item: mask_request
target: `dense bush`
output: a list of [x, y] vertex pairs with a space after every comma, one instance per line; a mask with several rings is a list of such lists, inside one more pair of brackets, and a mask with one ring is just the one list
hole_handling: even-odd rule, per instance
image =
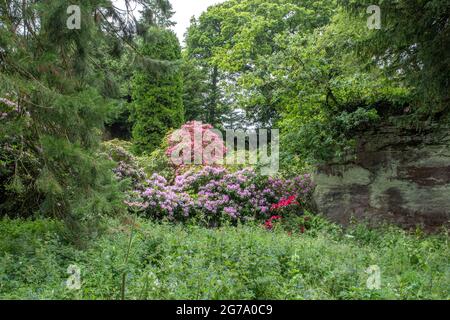
[[258, 176], [253, 169], [245, 169], [235, 172], [231, 172], [224, 168], [206, 166], [199, 169], [194, 168], [181, 175], [176, 176], [174, 181], [169, 181], [156, 173], [146, 181], [148, 187], [142, 192], [135, 192], [136, 198], [128, 202], [131, 207], [139, 210], [152, 217], [183, 221], [189, 218], [201, 218], [210, 225], [219, 225], [222, 220], [235, 221], [245, 221], [264, 218], [268, 217], [270, 206], [274, 203], [278, 202], [281, 197], [288, 195], [300, 199], [304, 202], [308, 201], [313, 186], [309, 175], [300, 176], [293, 179], [286, 179]]
[[[315, 233], [311, 229], [300, 235], [277, 230], [269, 232], [262, 227], [250, 225], [215, 229], [156, 223], [145, 220], [138, 220], [133, 227], [111, 221], [110, 232], [105, 234], [87, 251], [79, 251], [63, 242], [58, 234], [58, 224], [50, 220], [35, 221], [9, 220], [0, 220], [0, 299], [120, 299], [122, 295], [127, 299], [449, 299], [450, 282], [448, 264], [450, 259], [449, 240], [447, 235], [425, 237], [409, 235], [398, 229], [369, 230], [361, 225], [344, 233], [323, 221], [316, 221]], [[81, 270], [81, 290], [69, 290], [66, 286], [68, 265], [76, 264]], [[377, 265], [381, 271], [381, 289], [369, 290], [366, 284], [369, 276], [366, 271], [370, 265]]]

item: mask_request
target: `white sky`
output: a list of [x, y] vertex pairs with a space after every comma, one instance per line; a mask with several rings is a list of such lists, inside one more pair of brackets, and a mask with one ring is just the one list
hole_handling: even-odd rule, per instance
[[[175, 13], [172, 19], [176, 24], [173, 28], [179, 39], [182, 45], [184, 40], [184, 35], [186, 31], [190, 24], [191, 17], [194, 16], [199, 17], [204, 10], [205, 12], [207, 8], [212, 5], [224, 2], [226, 0], [169, 0], [172, 5], [173, 9]], [[117, 7], [124, 9], [125, 7], [123, 0], [113, 0], [113, 1]], [[135, 13], [136, 15], [141, 8], [137, 7]]]
[[174, 29], [181, 43], [184, 39], [184, 34], [189, 26], [191, 17], [195, 15], [197, 17], [210, 6], [219, 3], [226, 1], [224, 0], [170, 0], [172, 6], [175, 13], [173, 20], [177, 23]]

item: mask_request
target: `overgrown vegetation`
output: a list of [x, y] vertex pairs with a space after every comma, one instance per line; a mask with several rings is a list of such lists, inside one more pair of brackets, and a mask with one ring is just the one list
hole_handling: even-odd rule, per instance
[[[193, 225], [189, 226], [150, 222], [142, 219], [126, 225], [119, 221], [111, 221], [107, 232], [94, 243], [88, 250], [80, 251], [65, 243], [59, 235], [60, 223], [51, 220], [31, 221], [2, 219], [0, 223], [0, 299], [120, 299], [122, 290], [122, 275], [125, 274], [125, 299], [386, 299], [449, 299], [450, 276], [448, 262], [450, 258], [449, 239], [444, 235], [423, 238], [420, 234], [409, 235], [399, 229], [389, 228], [377, 231], [358, 226], [344, 232], [339, 228], [317, 218], [313, 229], [301, 235], [295, 234], [289, 236], [284, 230], [276, 229], [270, 232], [258, 225], [206, 229]], [[66, 286], [68, 265], [79, 265], [82, 285], [80, 290], [69, 290]], [[366, 283], [369, 276], [365, 271], [372, 265], [378, 265], [381, 271], [381, 290], [368, 290]], [[131, 248], [127, 250], [131, 238]]]
[[[437, 235], [424, 236], [419, 229], [413, 234], [386, 225], [378, 230], [355, 224], [345, 231], [313, 212], [311, 172], [317, 164], [345, 156], [355, 148], [355, 133], [379, 122], [400, 122], [413, 129], [424, 123], [448, 125], [450, 59], [449, 50], [449, 6], [445, 1], [433, 0], [364, 1], [360, 0], [229, 0], [212, 7], [191, 21], [183, 46], [172, 30], [174, 13], [169, 0], [124, 0], [120, 9], [113, 0], [79, 0], [82, 28], [67, 28], [69, 0], [0, 0], [0, 299], [430, 299], [449, 299], [450, 275], [448, 229]], [[270, 178], [260, 174], [261, 161], [250, 166], [216, 163], [178, 164], [168, 158], [181, 147], [188, 148], [187, 159], [192, 160], [212, 143], [216, 144], [214, 159], [227, 151], [226, 146], [216, 129], [281, 128], [281, 167], [278, 175]], [[382, 30], [367, 29], [367, 5], [379, 4], [382, 14]], [[82, 286], [74, 291], [66, 286], [68, 265], [81, 267]], [[367, 267], [375, 265], [381, 269], [382, 288], [374, 290], [367, 288]], [[254, 150], [239, 150], [245, 158], [257, 154]], [[201, 142], [193, 141], [198, 120]], [[180, 126], [183, 134], [172, 139]]]

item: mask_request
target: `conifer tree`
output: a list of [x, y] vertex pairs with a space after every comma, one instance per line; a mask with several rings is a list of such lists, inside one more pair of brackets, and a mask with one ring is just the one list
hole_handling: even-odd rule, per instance
[[113, 37], [122, 45], [126, 43], [126, 36], [137, 27], [125, 24], [127, 12], [118, 10], [111, 1], [97, 0], [85, 0], [79, 2], [81, 17], [79, 29], [67, 28], [68, 9], [73, 3], [67, 0], [52, 1], [20, 0], [0, 1], [0, 148], [0, 215], [19, 216], [40, 215], [63, 218], [73, 235], [80, 235], [81, 226], [95, 226], [103, 215], [119, 213], [123, 208], [120, 187], [112, 173], [112, 163], [98, 151], [107, 106], [112, 101], [104, 89], [108, 80], [104, 68], [99, 62], [103, 57], [99, 49]]
[[183, 79], [181, 70], [179, 65], [181, 61], [181, 49], [178, 40], [172, 31], [155, 26], [150, 26], [143, 38], [139, 40], [140, 51], [144, 56], [168, 63], [159, 68], [145, 68], [136, 72], [133, 78], [132, 85], [132, 97], [133, 101], [132, 118], [134, 124], [132, 133], [136, 151], [139, 153], [150, 153], [159, 146], [162, 140], [169, 130], [178, 128], [184, 122], [183, 91]]

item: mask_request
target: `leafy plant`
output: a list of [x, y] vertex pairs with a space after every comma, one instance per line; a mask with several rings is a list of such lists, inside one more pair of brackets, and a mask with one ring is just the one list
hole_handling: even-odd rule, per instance
[[[448, 261], [450, 257], [448, 234], [423, 237], [406, 233], [392, 227], [375, 230], [359, 225], [344, 231], [337, 227], [315, 229], [315, 223], [322, 224], [317, 217], [305, 233], [293, 232], [290, 236], [286, 231], [276, 228], [271, 233], [259, 225], [229, 226], [213, 229], [148, 221], [147, 219], [137, 219], [132, 227], [122, 220], [109, 220], [109, 231], [97, 239], [94, 245], [82, 251], [67, 244], [59, 236], [59, 223], [49, 220], [28, 221], [0, 219], [0, 299], [137, 299], [396, 299], [449, 299]], [[70, 290], [66, 287], [67, 267], [74, 263], [81, 269], [81, 290]], [[381, 288], [376, 290], [367, 289], [367, 267], [377, 265], [381, 271]], [[124, 274], [126, 286], [122, 286]], [[134, 230], [131, 238], [130, 227]]]

